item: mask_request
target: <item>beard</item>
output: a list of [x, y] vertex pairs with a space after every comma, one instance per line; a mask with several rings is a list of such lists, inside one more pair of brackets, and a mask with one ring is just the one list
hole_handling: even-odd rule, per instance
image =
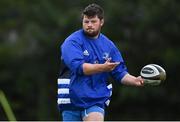
[[100, 29], [96, 30], [96, 31], [92, 29], [84, 29], [84, 33], [88, 36], [93, 38], [94, 37], [98, 36], [100, 32]]

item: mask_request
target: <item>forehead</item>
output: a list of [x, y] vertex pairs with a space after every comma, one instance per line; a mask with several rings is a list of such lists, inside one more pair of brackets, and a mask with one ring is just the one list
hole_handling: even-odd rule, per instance
[[99, 19], [97, 15], [93, 16], [89, 16], [85, 15], [83, 16], [83, 20], [95, 20]]

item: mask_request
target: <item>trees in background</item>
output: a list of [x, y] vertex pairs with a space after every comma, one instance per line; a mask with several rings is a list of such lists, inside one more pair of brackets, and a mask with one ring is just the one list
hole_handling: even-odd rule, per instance
[[[2, 0], [0, 3], [0, 64], [0, 89], [4, 91], [18, 120], [60, 120], [60, 115], [57, 108], [56, 99], [56, 81], [59, 68], [59, 46], [70, 33], [81, 27], [81, 10], [92, 1], [88, 0], [84, 1], [80, 0], [73, 2], [68, 0], [64, 1], [56, 0], [52, 1], [48, 0], [41, 0], [37, 1], [33, 0], [29, 1], [20, 0], [16, 1], [6, 0]], [[178, 104], [180, 103], [179, 92], [179, 84], [178, 77], [180, 57], [179, 39], [180, 11], [179, 2], [175, 0], [164, 0], [148, 1], [138, 0], [134, 1], [124, 0], [102, 1], [94, 1], [101, 5], [105, 10], [105, 24], [102, 30], [120, 49], [128, 67], [130, 74], [139, 75], [140, 69], [145, 65], [151, 63], [156, 63], [164, 67], [167, 72], [167, 80], [161, 86], [153, 87], [136, 88], [123, 86], [116, 82], [112, 81], [114, 85], [114, 90], [111, 103], [105, 120], [176, 120], [180, 119], [179, 115], [180, 111]], [[0, 120], [7, 120], [6, 114], [0, 109]]]

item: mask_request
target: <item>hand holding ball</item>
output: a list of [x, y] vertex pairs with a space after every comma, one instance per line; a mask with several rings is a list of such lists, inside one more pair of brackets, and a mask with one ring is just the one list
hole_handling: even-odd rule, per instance
[[160, 83], [166, 79], [166, 71], [160, 66], [156, 64], [149, 64], [145, 66], [141, 69], [140, 76], [141, 74], [141, 76], [144, 80], [144, 84], [147, 85], [159, 85]]

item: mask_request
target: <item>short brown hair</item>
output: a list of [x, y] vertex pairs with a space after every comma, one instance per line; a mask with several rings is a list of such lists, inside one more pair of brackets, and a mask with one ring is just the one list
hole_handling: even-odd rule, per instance
[[92, 4], [90, 4], [86, 7], [85, 8], [82, 13], [82, 17], [85, 15], [89, 17], [93, 17], [97, 15], [97, 16], [101, 21], [104, 17], [104, 12], [103, 8], [98, 5], [94, 3]]

